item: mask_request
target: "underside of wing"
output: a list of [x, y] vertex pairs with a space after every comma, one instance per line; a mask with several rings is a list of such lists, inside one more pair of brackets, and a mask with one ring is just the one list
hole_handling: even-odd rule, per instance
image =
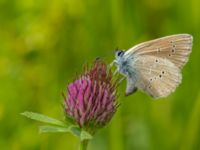
[[177, 86], [181, 83], [181, 78], [180, 69], [171, 62], [166, 59], [160, 58], [158, 58], [154, 56], [139, 56], [133, 65], [136, 73], [136, 87], [141, 90], [148, 94], [154, 98], [166, 97], [167, 96], [175, 90]]
[[161, 57], [161, 58], [170, 60], [173, 63], [179, 68], [181, 69], [188, 60], [188, 57], [191, 52], [193, 39], [191, 35], [187, 34], [176, 34], [178, 35], [173, 35], [149, 41], [139, 44], [129, 49], [126, 53], [127, 56], [136, 55], [147, 55]]

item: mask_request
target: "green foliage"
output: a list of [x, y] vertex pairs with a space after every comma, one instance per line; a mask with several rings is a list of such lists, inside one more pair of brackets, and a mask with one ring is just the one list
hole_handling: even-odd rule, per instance
[[125, 85], [125, 81], [119, 90], [121, 104], [117, 113], [114, 118], [106, 128], [99, 131], [89, 144], [88, 150], [185, 150], [200, 150], [200, 80], [199, 76], [200, 72], [199, 66], [200, 62], [200, 15], [200, 0], [138, 0], [49, 0], [1, 0], [0, 3], [0, 149], [5, 150], [60, 150], [67, 149], [72, 150], [77, 149], [78, 140], [69, 134], [64, 133], [54, 134], [38, 134], [35, 128], [38, 124], [23, 118], [19, 113], [29, 110], [36, 112], [40, 112], [61, 120], [64, 116], [61, 104], [63, 100], [61, 93], [66, 91], [66, 85], [75, 78], [76, 74], [79, 74], [83, 65], [92, 62], [96, 57], [100, 57], [104, 59], [109, 63], [114, 59], [114, 49], [117, 47], [123, 49], [127, 49], [138, 43], [167, 35], [179, 33], [188, 33], [193, 35], [194, 39], [193, 49], [188, 62], [182, 71], [183, 75], [182, 83], [173, 94], [166, 98], [154, 101], [142, 92], [138, 92], [128, 97], [124, 97]]
[[80, 129], [80, 128], [73, 125], [68, 125], [65, 123], [56, 119], [52, 118], [42, 114], [31, 112], [30, 112], [27, 111], [20, 114], [28, 118], [38, 121], [55, 125], [58, 125], [56, 126], [49, 125], [47, 126], [41, 126], [39, 127], [39, 131], [40, 133], [47, 132], [55, 132], [53, 133], [60, 132], [67, 132], [71, 133], [76, 136], [80, 138], [81, 141], [89, 139], [92, 139], [92, 137], [89, 133], [85, 131]]
[[87, 132], [83, 130], [82, 129], [80, 136], [81, 141], [87, 140], [88, 139], [92, 139], [93, 137]]
[[[50, 132], [54, 132], [52, 133], [56, 132], [54, 133], [59, 132], [70, 132], [69, 128], [60, 127], [54, 126], [40, 126], [39, 128], [39, 132], [41, 133]], [[76, 133], [75, 135], [77, 135]]]
[[66, 126], [66, 124], [61, 121], [58, 120], [47, 116], [42, 114], [31, 112], [26, 111], [26, 112], [21, 113], [21, 115], [25, 116], [31, 119], [42, 122], [51, 124], [61, 126]]
[[80, 128], [72, 125], [68, 127], [49, 126], [41, 126], [39, 127], [39, 131], [40, 133], [53, 132], [53, 133], [60, 132], [67, 132], [71, 133], [76, 136], [82, 141], [85, 140], [89, 140], [93, 138], [92, 135], [85, 131], [80, 129]]

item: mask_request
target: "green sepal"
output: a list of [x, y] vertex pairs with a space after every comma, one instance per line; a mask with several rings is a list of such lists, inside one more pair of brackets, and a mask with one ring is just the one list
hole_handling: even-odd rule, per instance
[[82, 130], [80, 136], [81, 141], [85, 140], [89, 140], [93, 138], [91, 134], [84, 130]]

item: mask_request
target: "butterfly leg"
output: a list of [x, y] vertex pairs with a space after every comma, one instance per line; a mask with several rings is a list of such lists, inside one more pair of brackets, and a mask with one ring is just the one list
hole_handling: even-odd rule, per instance
[[116, 69], [113, 74], [113, 76], [120, 74], [119, 73], [118, 69]]
[[126, 80], [126, 77], [122, 77], [118, 82], [117, 85], [121, 84], [121, 83], [125, 78]]
[[128, 96], [136, 92], [137, 90], [137, 88], [135, 84], [136, 84], [136, 80], [135, 77], [132, 77], [128, 76], [127, 79], [127, 84], [125, 96]]
[[112, 61], [108, 66], [109, 69], [112, 68], [113, 64], [114, 66], [115, 61]]
[[137, 92], [138, 88], [136, 87], [134, 87], [132, 91], [128, 93], [125, 93], [125, 96], [128, 96], [136, 92]]

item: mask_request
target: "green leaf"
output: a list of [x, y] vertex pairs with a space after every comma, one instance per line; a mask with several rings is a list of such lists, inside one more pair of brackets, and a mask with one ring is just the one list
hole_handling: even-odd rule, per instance
[[69, 129], [69, 128], [60, 127], [56, 126], [41, 126], [39, 127], [39, 131], [40, 133], [51, 132], [70, 132]]
[[61, 126], [65, 126], [67, 125], [63, 122], [53, 118], [46, 116], [42, 114], [31, 112], [29, 112], [27, 111], [20, 114], [28, 118], [39, 121], [47, 123], [56, 125]]
[[81, 130], [80, 128], [75, 126], [71, 126], [70, 128], [69, 126], [69, 132], [70, 132], [74, 135], [80, 138], [81, 142], [83, 140], [89, 139], [92, 139], [92, 135], [86, 131], [85, 130]]
[[70, 132], [71, 133], [76, 136], [80, 138], [81, 133], [81, 129], [79, 127], [73, 126], [68, 127], [71, 129], [69, 130]]
[[[71, 125], [67, 125], [63, 122], [53, 118], [46, 116], [42, 114], [31, 112], [27, 112], [27, 111], [23, 113], [20, 114], [31, 119], [47, 123], [52, 124], [54, 124], [52, 125], [45, 126], [41, 126], [39, 127], [39, 131], [40, 133], [49, 132], [66, 132], [71, 133], [76, 136], [80, 138], [81, 140], [92, 139], [92, 135], [85, 131], [80, 129], [78, 126]], [[56, 126], [52, 126], [54, 125], [58, 125]]]
[[87, 132], [83, 130], [81, 131], [82, 130], [78, 127], [74, 126], [65, 127], [51, 126], [40, 126], [39, 128], [39, 132], [41, 133], [52, 132], [56, 133], [57, 132], [66, 132], [71, 133], [76, 136], [80, 138], [82, 140], [80, 141], [88, 139], [92, 139], [92, 136]]
[[80, 137], [81, 141], [89, 139], [92, 139], [93, 138], [92, 135], [87, 132], [83, 130], [82, 129]]

